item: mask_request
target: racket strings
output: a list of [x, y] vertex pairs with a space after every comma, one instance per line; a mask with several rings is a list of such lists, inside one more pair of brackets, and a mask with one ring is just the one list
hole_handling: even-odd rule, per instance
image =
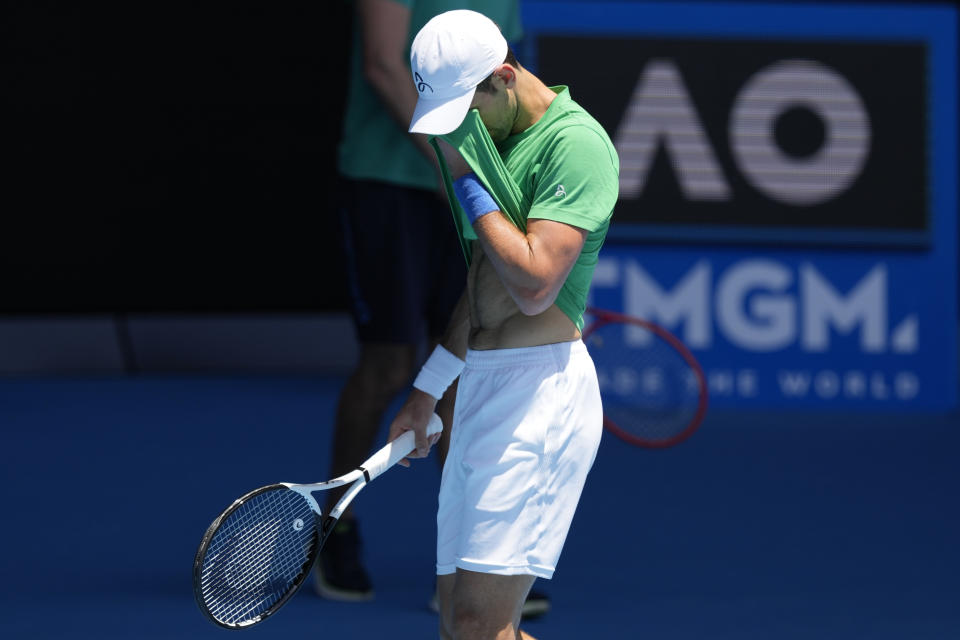
[[202, 580], [205, 597], [209, 600], [211, 614], [228, 623], [237, 623], [260, 614], [274, 604], [288, 589], [301, 570], [302, 564], [309, 555], [310, 537], [303, 552], [301, 544], [291, 554], [281, 538], [287, 525], [292, 529], [301, 515], [295, 502], [277, 501], [276, 496], [286, 492], [269, 492], [244, 505], [232, 514], [225, 526], [220, 529], [209, 549]]
[[[281, 574], [290, 567], [276, 567], [273, 563], [274, 550], [272, 546], [279, 534], [279, 522], [269, 523], [265, 522], [246, 531], [239, 532], [232, 548], [225, 551], [230, 556], [226, 563], [227, 569], [219, 572], [207, 572], [210, 581], [203, 583], [205, 592], [211, 593], [215, 591], [222, 593], [226, 590], [248, 594], [250, 598], [262, 593], [268, 597], [275, 590], [266, 588], [272, 572], [279, 569]], [[218, 599], [221, 611], [215, 611], [220, 617], [231, 620], [244, 614], [240, 609], [244, 607], [256, 607], [261, 603], [250, 601], [236, 601], [231, 609], [228, 600]], [[258, 565], [238, 565], [242, 558], [255, 557], [260, 559]], [[214, 562], [220, 559], [220, 554], [210, 560]], [[245, 570], [241, 570], [239, 566], [245, 566]]]
[[315, 539], [315, 517], [306, 500], [295, 492], [285, 489], [276, 489], [255, 495], [235, 509], [220, 525], [208, 546], [202, 562], [200, 581], [203, 602], [212, 616], [219, 621], [229, 625], [239, 625], [255, 620], [273, 607], [296, 584], [310, 558]]
[[[281, 528], [294, 519], [287, 512], [271, 513], [258, 507], [252, 516], [258, 520], [245, 528], [234, 522], [236, 532], [226, 531], [224, 536], [231, 541], [222, 554], [217, 554], [215, 560], [223, 560], [218, 575], [216, 571], [209, 573], [218, 579], [210, 581], [207, 588], [210, 593], [217, 592], [215, 614], [228, 621], [235, 622], [267, 609], [289, 588], [291, 580], [295, 578], [304, 559], [303, 554], [283, 555], [282, 551]], [[257, 558], [256, 563], [249, 563], [249, 558]], [[256, 506], [262, 507], [262, 502]]]
[[596, 364], [604, 406], [605, 416], [620, 428], [650, 442], [667, 441], [686, 430], [697, 413], [701, 394], [700, 381], [696, 373], [680, 352], [657, 334], [639, 326], [613, 322], [599, 328], [588, 337], [587, 345]]

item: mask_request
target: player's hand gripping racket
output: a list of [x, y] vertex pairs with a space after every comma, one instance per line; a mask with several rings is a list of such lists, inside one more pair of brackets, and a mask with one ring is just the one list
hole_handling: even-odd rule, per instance
[[[416, 449], [414, 431], [407, 431], [379, 450], [355, 470], [340, 477], [316, 484], [272, 484], [252, 491], [234, 501], [207, 529], [194, 560], [193, 581], [195, 598], [202, 612], [215, 624], [230, 629], [246, 628], [261, 622], [281, 608], [299, 589], [309, 574], [321, 548], [341, 515], [362, 488]], [[350, 484], [349, 488], [325, 518], [311, 493]], [[440, 417], [433, 415], [427, 429], [428, 437], [443, 430]]]
[[583, 332], [583, 338], [597, 369], [604, 411], [604, 427], [627, 442], [641, 447], [660, 448], [672, 446], [686, 440], [698, 429], [707, 409], [708, 391], [706, 380], [700, 364], [679, 338], [653, 322], [603, 309], [587, 308], [593, 320]]

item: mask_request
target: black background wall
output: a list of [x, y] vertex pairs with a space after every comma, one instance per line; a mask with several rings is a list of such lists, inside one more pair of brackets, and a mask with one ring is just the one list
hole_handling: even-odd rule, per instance
[[7, 160], [0, 217], [0, 313], [198, 312], [332, 310], [347, 308], [331, 201], [335, 191], [335, 150], [345, 89], [349, 36], [349, 6], [346, 2], [282, 3], [135, 2], [118, 4], [26, 1], [4, 3], [2, 75], [7, 106], [2, 147]]
[[307, 3], [193, 2], [74, 3], [22, 0], [5, 3], [0, 28], [5, 50], [0, 66], [7, 113], [1, 147], [6, 161], [0, 217], [0, 314], [204, 312], [346, 311], [347, 298], [332, 200], [336, 192], [335, 155], [347, 77], [350, 7], [345, 0]]

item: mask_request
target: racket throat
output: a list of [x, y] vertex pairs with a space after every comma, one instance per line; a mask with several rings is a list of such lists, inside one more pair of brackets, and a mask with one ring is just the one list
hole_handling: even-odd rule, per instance
[[320, 532], [320, 544], [321, 548], [336, 526], [339, 520], [340, 519], [328, 516], [324, 520]]

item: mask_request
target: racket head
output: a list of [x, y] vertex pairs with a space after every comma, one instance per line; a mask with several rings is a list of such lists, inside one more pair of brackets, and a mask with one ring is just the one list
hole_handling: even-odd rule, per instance
[[261, 622], [281, 608], [301, 587], [312, 568], [321, 547], [322, 518], [313, 501], [282, 483], [259, 488], [239, 498], [214, 520], [204, 535], [195, 557], [193, 571], [193, 585], [196, 602], [205, 616], [219, 626], [229, 629], [247, 628]]
[[587, 308], [594, 319], [582, 334], [597, 369], [604, 409], [604, 427], [629, 444], [646, 448], [667, 448], [685, 441], [700, 427], [708, 405], [708, 386], [701, 365], [681, 340], [658, 324], [629, 315], [601, 309]]

